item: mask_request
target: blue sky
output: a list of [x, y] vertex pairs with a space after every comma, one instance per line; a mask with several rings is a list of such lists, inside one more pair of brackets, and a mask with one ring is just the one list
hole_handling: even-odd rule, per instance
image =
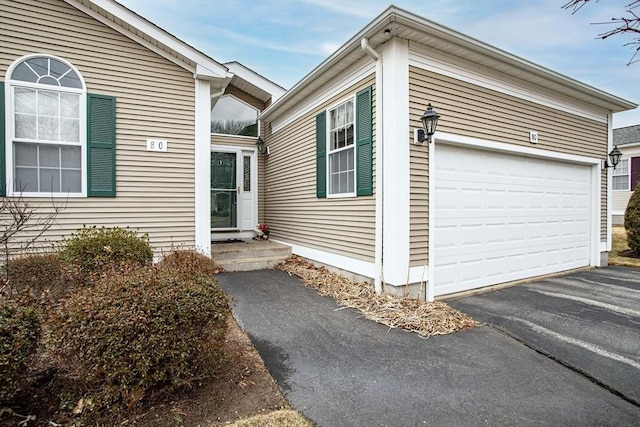
[[[377, 0], [118, 0], [124, 5], [220, 62], [238, 61], [285, 88], [292, 86], [390, 5], [390, 1]], [[624, 7], [632, 0], [610, 0], [592, 1], [575, 14], [560, 7], [568, 0], [395, 0], [393, 4], [523, 58], [640, 105], [640, 63], [626, 66], [634, 51], [622, 45], [631, 40], [629, 36], [617, 36], [604, 40], [596, 39], [597, 34], [607, 30], [609, 25], [591, 25], [623, 15]], [[614, 115], [614, 128], [640, 124], [640, 107], [632, 111]]]

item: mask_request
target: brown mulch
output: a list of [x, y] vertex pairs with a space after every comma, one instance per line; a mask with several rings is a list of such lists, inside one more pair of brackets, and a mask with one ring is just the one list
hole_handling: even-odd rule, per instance
[[[168, 396], [158, 396], [157, 403], [150, 403], [129, 413], [122, 414], [117, 420], [109, 420], [99, 425], [151, 427], [200, 426], [205, 427], [226, 425], [236, 420], [281, 409], [288, 409], [289, 406], [248, 337], [239, 327], [234, 319], [230, 316], [225, 343], [226, 359], [214, 377], [205, 379], [199, 384], [188, 390]], [[41, 375], [40, 380], [18, 398], [14, 411], [22, 416], [3, 414], [0, 418], [0, 426], [15, 426], [29, 415], [36, 417], [23, 426], [41, 426], [70, 425], [73, 421], [61, 419], [57, 412], [60, 389], [50, 375]]]
[[388, 294], [377, 294], [371, 284], [365, 282], [353, 283], [344, 276], [329, 271], [323, 267], [318, 268], [303, 258], [294, 255], [279, 265], [278, 268], [301, 278], [306, 286], [317, 290], [320, 294], [332, 297], [341, 305], [358, 309], [368, 318], [392, 328], [399, 328], [414, 332], [424, 337], [436, 335], [443, 335], [479, 326], [479, 323], [460, 311], [454, 309], [442, 302], [427, 302], [415, 299], [394, 297]]

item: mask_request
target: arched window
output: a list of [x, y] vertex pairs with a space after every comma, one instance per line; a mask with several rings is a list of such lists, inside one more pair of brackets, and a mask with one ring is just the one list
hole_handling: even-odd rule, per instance
[[223, 95], [216, 103], [212, 109], [211, 116], [211, 132], [214, 133], [249, 136], [258, 136], [257, 125], [258, 110], [242, 101], [232, 95]]
[[10, 193], [23, 193], [27, 195], [49, 194], [80, 195], [85, 193], [84, 177], [86, 141], [86, 91], [84, 81], [78, 72], [68, 63], [60, 59], [48, 56], [39, 55], [26, 57], [14, 63], [7, 74], [8, 104], [6, 110], [6, 122], [10, 129], [7, 150], [7, 175]]

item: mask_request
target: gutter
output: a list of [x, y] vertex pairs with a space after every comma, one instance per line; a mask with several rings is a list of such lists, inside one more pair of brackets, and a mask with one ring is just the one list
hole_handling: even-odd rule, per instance
[[371, 58], [376, 61], [376, 175], [375, 226], [374, 249], [374, 262], [375, 266], [374, 279], [374, 287], [377, 294], [382, 293], [383, 279], [383, 207], [384, 196], [383, 183], [383, 167], [384, 163], [383, 158], [382, 142], [384, 116], [383, 111], [383, 63], [382, 56], [370, 46], [367, 38], [362, 38], [360, 44], [361, 49]]

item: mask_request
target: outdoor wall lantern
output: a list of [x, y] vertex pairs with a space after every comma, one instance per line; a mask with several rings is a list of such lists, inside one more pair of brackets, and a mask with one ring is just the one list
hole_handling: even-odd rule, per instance
[[440, 117], [437, 113], [432, 107], [430, 103], [421, 118], [423, 129], [417, 129], [417, 138], [418, 142], [423, 143], [426, 139], [430, 144], [432, 141], [432, 137], [436, 130], [438, 120]]
[[[604, 167], [605, 168], [609, 168], [613, 166], [614, 170], [619, 163], [622, 155], [622, 153], [617, 147], [616, 145], [608, 155], [609, 161], [605, 160]], [[609, 163], [610, 160], [610, 165]]]
[[265, 146], [265, 144], [262, 138], [259, 136], [257, 139], [256, 144], [258, 153], [261, 155], [269, 155], [269, 150], [267, 146]]

